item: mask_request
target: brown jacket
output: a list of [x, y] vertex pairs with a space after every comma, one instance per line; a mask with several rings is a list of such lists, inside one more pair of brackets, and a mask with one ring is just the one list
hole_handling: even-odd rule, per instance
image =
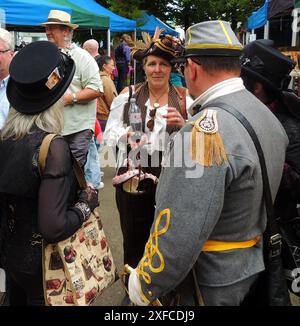
[[105, 72], [101, 71], [100, 74], [101, 79], [103, 83], [104, 93], [101, 93], [101, 95], [98, 99], [97, 104], [97, 119], [100, 120], [107, 120], [110, 111], [110, 107], [113, 100], [118, 94], [116, 89], [114, 83], [109, 75]]

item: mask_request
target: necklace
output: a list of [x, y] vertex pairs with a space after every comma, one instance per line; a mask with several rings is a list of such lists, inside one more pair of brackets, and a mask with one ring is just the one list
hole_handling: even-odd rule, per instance
[[158, 109], [160, 107], [159, 100], [167, 93], [169, 93], [169, 85], [167, 88], [160, 96], [156, 97], [154, 93], [152, 92], [150, 88], [149, 87], [149, 91], [152, 96], [155, 100], [154, 99], [154, 103], [153, 105], [154, 109]]
[[167, 89], [158, 97], [157, 98], [155, 96], [149, 88], [149, 91], [153, 98], [156, 98], [154, 102], [153, 106], [154, 108], [149, 112], [150, 118], [147, 123], [147, 126], [150, 131], [153, 131], [155, 122], [155, 118], [157, 109], [160, 107], [159, 101], [166, 93], [167, 90], [167, 95], [169, 91], [169, 87], [167, 87]]

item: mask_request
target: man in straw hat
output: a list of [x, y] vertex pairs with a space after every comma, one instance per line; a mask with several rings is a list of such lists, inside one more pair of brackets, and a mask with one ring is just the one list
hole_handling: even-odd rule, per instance
[[72, 23], [70, 15], [66, 12], [58, 10], [51, 10], [48, 16], [48, 21], [41, 24], [45, 27], [48, 40], [56, 44], [64, 52], [70, 55], [75, 62], [76, 66], [75, 74], [71, 84], [67, 92], [64, 96], [65, 105], [64, 112], [64, 119], [65, 123], [63, 133], [68, 142], [73, 153], [79, 162], [81, 166], [85, 166], [88, 151], [92, 139], [96, 116], [96, 99], [103, 90], [102, 83], [100, 79], [98, 66], [93, 57], [84, 50], [72, 43], [72, 39], [73, 31], [79, 26]]
[[[132, 301], [140, 305], [147, 305], [156, 298], [171, 299], [165, 303], [175, 302], [180, 305], [240, 305], [264, 268], [262, 237], [266, 224], [266, 214], [263, 202], [263, 191], [260, 165], [255, 147], [246, 129], [234, 116], [221, 108], [220, 103], [236, 109], [247, 118], [257, 134], [264, 152], [273, 196], [275, 196], [280, 182], [284, 160], [284, 155], [288, 140], [280, 123], [265, 106], [246, 90], [240, 77], [240, 58], [242, 47], [227, 21], [206, 21], [194, 25], [187, 29], [184, 53], [179, 60], [183, 68], [190, 95], [195, 99], [189, 110], [192, 118], [179, 132], [171, 143], [169, 153], [163, 160], [170, 163], [162, 171], [156, 195], [156, 212], [149, 239], [145, 249], [144, 256], [130, 275], [129, 282], [129, 293]], [[181, 153], [185, 153], [183, 163], [177, 160]]]

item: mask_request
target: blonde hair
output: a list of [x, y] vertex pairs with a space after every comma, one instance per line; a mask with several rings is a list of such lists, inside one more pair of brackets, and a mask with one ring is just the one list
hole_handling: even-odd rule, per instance
[[131, 36], [128, 34], [123, 34], [121, 38], [122, 39], [130, 46], [134, 45], [134, 43]]
[[6, 30], [2, 28], [0, 28], [0, 39], [5, 45], [8, 49], [9, 50], [14, 51], [15, 47], [14, 37], [11, 33]]
[[23, 114], [17, 111], [13, 108], [11, 108], [7, 119], [5, 124], [2, 129], [0, 135], [2, 141], [11, 138], [14, 140], [20, 139], [29, 134], [33, 126], [35, 126], [44, 131], [48, 133], [55, 133], [60, 134], [63, 128], [63, 112], [62, 114], [63, 104], [62, 99], [61, 99], [52, 106], [46, 110], [38, 114], [34, 115], [29, 115]]

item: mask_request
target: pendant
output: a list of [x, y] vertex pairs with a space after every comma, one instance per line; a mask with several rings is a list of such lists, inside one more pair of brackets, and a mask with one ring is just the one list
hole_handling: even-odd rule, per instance
[[154, 109], [158, 109], [160, 106], [160, 104], [156, 102], [153, 104]]
[[151, 131], [153, 131], [154, 127], [154, 120], [152, 119], [148, 121], [147, 124], [147, 128]]

